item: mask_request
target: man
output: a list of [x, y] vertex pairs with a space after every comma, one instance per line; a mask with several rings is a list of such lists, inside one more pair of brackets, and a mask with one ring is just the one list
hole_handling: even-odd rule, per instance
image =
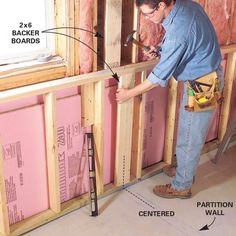
[[[167, 198], [187, 198], [191, 197], [191, 188], [200, 156], [201, 150], [204, 144], [213, 110], [197, 112], [191, 112], [184, 110], [187, 103], [187, 81], [193, 81], [210, 73], [216, 71], [219, 79], [224, 80], [219, 68], [221, 60], [221, 56], [216, 34], [214, 29], [208, 17], [200, 5], [189, 0], [136, 0], [136, 5], [140, 8], [141, 13], [155, 23], [162, 24], [166, 32], [162, 44], [160, 54], [160, 60], [148, 77], [144, 82], [131, 89], [122, 88], [117, 90], [116, 98], [118, 103], [122, 103], [133, 97], [148, 91], [157, 86], [166, 87], [171, 76], [180, 81], [184, 81], [185, 86], [183, 100], [180, 108], [180, 112], [176, 150], [177, 166], [176, 173], [171, 183], [166, 185], [157, 185], [153, 190], [156, 195]], [[148, 53], [152, 56], [153, 49]]]

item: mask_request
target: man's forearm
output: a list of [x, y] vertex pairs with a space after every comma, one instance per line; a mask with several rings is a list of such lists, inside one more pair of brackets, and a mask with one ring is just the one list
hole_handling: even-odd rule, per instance
[[158, 86], [158, 84], [154, 84], [150, 82], [150, 81], [146, 79], [145, 81], [140, 84], [129, 90], [130, 95], [133, 97], [144, 93], [152, 89], [153, 88]]
[[126, 88], [121, 88], [117, 89], [116, 96], [116, 100], [119, 104], [120, 103], [124, 102], [136, 96], [146, 92], [153, 88], [157, 86], [156, 84], [152, 84], [149, 80], [145, 80], [145, 81], [138, 85], [133, 88], [130, 89]]

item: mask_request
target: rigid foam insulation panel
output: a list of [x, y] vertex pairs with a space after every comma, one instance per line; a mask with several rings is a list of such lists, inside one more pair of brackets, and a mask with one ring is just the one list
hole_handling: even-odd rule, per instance
[[68, 97], [80, 94], [80, 89], [78, 87], [75, 87], [71, 88], [60, 90], [56, 92], [56, 98], [59, 99]]
[[[7, 204], [9, 215], [10, 225], [48, 209], [48, 194], [47, 175], [46, 152], [44, 120], [44, 109], [43, 105], [33, 105], [33, 106], [7, 112], [0, 114], [0, 137], [3, 148], [5, 182], [7, 195]], [[81, 126], [81, 95], [77, 95], [57, 100], [57, 123], [59, 151], [59, 164], [61, 203], [88, 192], [88, 168], [86, 156], [82, 155], [83, 145], [83, 130]], [[12, 104], [25, 106], [25, 100], [20, 104]], [[68, 95], [69, 91], [64, 91], [64, 95]], [[27, 102], [34, 102], [34, 98], [33, 100]]]
[[[36, 96], [28, 98], [17, 100], [5, 103], [0, 104], [0, 113], [4, 113], [5, 112], [19, 109], [36, 105], [42, 104], [43, 102], [43, 96], [39, 95], [41, 96]], [[66, 97], [78, 94], [79, 93], [79, 89], [75, 87], [76, 88], [71, 88], [58, 91], [56, 94], [57, 99]]]
[[0, 113], [3, 113], [8, 111], [15, 110], [22, 108], [31, 106], [36, 105], [42, 103], [43, 99], [42, 96], [37, 96], [33, 97], [24, 99], [17, 100], [5, 103], [0, 104]]
[[43, 108], [40, 104], [35, 106], [5, 113], [0, 115], [0, 136], [3, 147], [4, 170], [7, 202], [7, 206], [10, 224], [12, 224], [27, 218], [38, 213], [48, 209], [49, 205], [48, 200], [48, 193], [47, 176], [46, 155], [45, 136], [44, 127], [44, 115]]
[[57, 123], [58, 145], [59, 170], [60, 182], [60, 190], [61, 202], [64, 202], [83, 194], [88, 192], [88, 164], [84, 150], [83, 140], [84, 132], [81, 126], [81, 99], [80, 95], [70, 97], [58, 100], [57, 103]]
[[144, 134], [143, 157], [143, 169], [151, 165], [159, 162], [163, 159], [164, 143], [166, 120], [166, 115], [168, 95], [168, 91], [166, 88], [158, 87], [151, 90], [145, 94], [145, 104], [144, 127]]

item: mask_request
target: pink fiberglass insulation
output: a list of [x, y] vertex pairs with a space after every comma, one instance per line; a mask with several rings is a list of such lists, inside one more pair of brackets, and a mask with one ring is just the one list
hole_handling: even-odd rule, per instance
[[153, 89], [145, 94], [145, 106], [144, 135], [143, 158], [143, 168], [147, 167], [153, 164], [160, 162], [163, 158], [163, 154], [164, 140], [165, 132], [166, 118], [168, 91], [167, 89], [159, 87]]
[[232, 20], [231, 35], [231, 43], [236, 43], [236, 1], [234, 0], [234, 4], [233, 7], [234, 9], [232, 17], [233, 18]]
[[78, 95], [58, 100], [57, 105], [57, 122], [58, 144], [59, 148], [58, 152], [59, 163], [60, 185], [60, 190], [61, 202], [67, 201], [84, 193], [88, 191], [88, 169], [87, 160], [83, 152], [83, 130], [81, 126], [81, 97]]
[[116, 128], [117, 108], [117, 104], [115, 98], [116, 91], [118, 86], [115, 86], [111, 87], [105, 88], [105, 121], [104, 140], [105, 144], [104, 153], [104, 163], [103, 161], [104, 169], [104, 184], [108, 184], [114, 181], [115, 159], [116, 137]]
[[208, 15], [210, 18], [215, 28], [218, 38], [219, 43], [222, 45], [224, 45], [228, 43], [230, 39], [230, 20], [231, 1], [233, 0], [208, 0]]
[[48, 209], [49, 208], [48, 195], [47, 175], [46, 152], [44, 126], [44, 111], [42, 105], [37, 105], [32, 107], [5, 113], [0, 115], [0, 136], [3, 147], [4, 173], [8, 211], [10, 224], [12, 224]]
[[[90, 31], [94, 31], [93, 26], [93, 7], [94, 1], [92, 0], [80, 0], [80, 25], [79, 27]], [[93, 69], [93, 51], [86, 46], [81, 43], [80, 44], [80, 72], [81, 74], [91, 72]], [[93, 34], [81, 30], [79, 31], [80, 39], [80, 40], [88, 45], [93, 48]]]
[[[141, 14], [140, 15], [140, 22], [139, 31], [140, 37], [139, 35], [140, 40], [144, 45], [149, 46], [154, 46], [154, 47], [158, 46], [161, 42], [165, 32], [163, 28], [160, 24], [155, 24], [149, 20], [145, 18], [146, 17]], [[142, 61], [148, 60], [147, 59], [142, 50], [140, 50], [139, 56], [139, 60]]]

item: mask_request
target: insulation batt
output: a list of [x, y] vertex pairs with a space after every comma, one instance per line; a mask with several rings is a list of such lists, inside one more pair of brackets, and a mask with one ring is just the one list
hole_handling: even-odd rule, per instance
[[236, 1], [234, 0], [233, 9], [232, 22], [232, 26], [231, 31], [232, 29], [231, 36], [231, 43], [236, 43]]
[[[80, 28], [86, 29], [87, 30], [94, 31], [93, 28], [93, 7], [94, 1], [92, 0], [80, 0]], [[93, 51], [86, 46], [82, 44], [80, 44], [80, 74], [92, 72], [93, 68]], [[93, 48], [93, 35], [90, 33], [84, 31], [80, 31], [80, 40], [88, 45]]]
[[[158, 46], [161, 42], [165, 32], [163, 27], [159, 24], [155, 24], [148, 19], [146, 19], [141, 13], [140, 18], [140, 25], [139, 30], [140, 38], [140, 42], [147, 46], [154, 46], [154, 47]], [[147, 59], [142, 50], [140, 50], [139, 56], [139, 60], [142, 61], [148, 60]]]
[[232, 2], [232, 0], [208, 0], [208, 15], [212, 22], [215, 28], [220, 45], [224, 45], [229, 43], [230, 37], [230, 13]]

